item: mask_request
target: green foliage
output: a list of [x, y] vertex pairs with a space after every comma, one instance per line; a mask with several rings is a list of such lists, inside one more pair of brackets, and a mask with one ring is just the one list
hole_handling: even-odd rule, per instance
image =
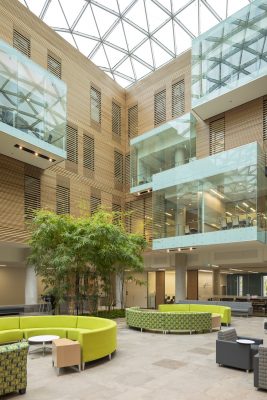
[[[125, 309], [116, 309], [112, 310], [100, 310], [95, 313], [89, 314], [92, 316], [93, 316], [110, 319], [123, 318], [125, 318]], [[90, 315], [88, 314], [83, 314], [86, 315]]]
[[104, 291], [109, 309], [114, 301], [112, 293], [112, 277], [115, 273], [122, 274], [126, 268], [135, 271], [142, 271], [143, 267], [142, 251], [146, 248], [146, 243], [142, 236], [127, 233], [123, 223], [125, 213], [116, 213], [100, 210], [91, 217], [87, 216], [77, 218], [67, 215], [58, 215], [51, 211], [41, 210], [36, 212], [31, 228], [31, 238], [29, 242], [31, 249], [31, 253], [28, 259], [28, 263], [34, 265], [37, 274], [41, 276], [46, 288], [54, 295], [56, 304], [60, 305], [68, 296], [73, 300], [76, 311], [83, 309], [83, 301], [88, 299], [95, 310], [98, 301], [99, 291]]

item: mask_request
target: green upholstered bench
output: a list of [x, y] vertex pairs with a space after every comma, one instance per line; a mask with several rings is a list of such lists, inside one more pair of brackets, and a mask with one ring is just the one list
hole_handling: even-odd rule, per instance
[[26, 393], [27, 379], [27, 364], [28, 342], [22, 342], [6, 345], [0, 346], [0, 396], [17, 391], [21, 394]]
[[176, 312], [164, 312], [140, 309], [139, 307], [134, 307], [126, 309], [126, 321], [128, 326], [138, 328], [142, 330], [151, 330], [162, 331], [163, 333], [170, 332], [206, 332], [204, 331], [210, 332], [212, 328], [212, 314], [209, 312], [190, 312], [186, 311]]
[[214, 314], [220, 314], [221, 318], [221, 322], [222, 324], [226, 324], [228, 326], [231, 322], [231, 308], [222, 306], [214, 305], [193, 304], [189, 303], [191, 304], [163, 304], [158, 306], [159, 311], [164, 312], [208, 312]]
[[117, 323], [108, 319], [94, 317], [72, 316], [67, 316], [37, 316], [15, 317], [4, 317], [0, 318], [0, 343], [7, 343], [27, 339], [31, 336], [51, 334], [56, 335], [62, 338], [68, 338], [72, 340], [78, 340], [81, 346], [83, 368], [85, 362], [92, 361], [106, 356], [110, 356], [117, 349]]

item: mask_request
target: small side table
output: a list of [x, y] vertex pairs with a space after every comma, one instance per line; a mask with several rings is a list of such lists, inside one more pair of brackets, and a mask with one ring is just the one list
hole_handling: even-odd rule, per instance
[[77, 341], [73, 341], [69, 339], [61, 338], [63, 339], [57, 339], [52, 342], [52, 364], [57, 370], [57, 374], [58, 376], [61, 368], [71, 366], [78, 366], [79, 371], [81, 371], [81, 352], [80, 343]]
[[213, 313], [212, 316], [212, 330], [220, 330], [221, 328], [221, 315], [219, 314]]

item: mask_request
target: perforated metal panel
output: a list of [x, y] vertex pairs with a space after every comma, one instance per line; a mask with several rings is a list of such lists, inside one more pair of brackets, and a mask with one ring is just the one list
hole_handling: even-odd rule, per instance
[[60, 79], [61, 79], [61, 75], [62, 71], [61, 62], [49, 54], [48, 53], [47, 63], [47, 67], [48, 71], [49, 71]]
[[14, 28], [13, 33], [13, 47], [25, 55], [30, 58], [31, 56], [31, 44], [30, 39], [26, 37], [22, 34], [16, 30]]
[[114, 154], [114, 176], [116, 181], [120, 183], [123, 183], [124, 174], [123, 173], [123, 155], [117, 151], [115, 149]]
[[120, 136], [121, 134], [121, 108], [117, 103], [113, 102], [112, 102], [112, 132], [117, 135]]
[[156, 126], [166, 121], [166, 89], [163, 90], [159, 92], [154, 95], [154, 125]]
[[68, 160], [76, 164], [78, 163], [78, 130], [68, 125], [67, 126], [67, 147], [66, 145], [67, 151], [67, 160]]
[[220, 119], [210, 122], [209, 127], [209, 143], [210, 155], [215, 154], [221, 152], [225, 150], [225, 121], [224, 117], [220, 118]]
[[57, 214], [69, 214], [70, 212], [70, 192], [69, 188], [64, 187], [59, 185], [57, 185], [56, 190], [56, 210]]
[[91, 120], [100, 125], [101, 125], [101, 92], [92, 86], [91, 87], [90, 93], [91, 105]]
[[138, 106], [137, 104], [128, 109], [128, 138], [129, 140], [134, 137], [138, 135]]
[[177, 82], [172, 85], [172, 118], [178, 117], [185, 113], [185, 88], [184, 79], [182, 80]]
[[84, 133], [83, 140], [83, 166], [91, 171], [94, 171], [95, 169], [95, 147], [94, 138], [91, 137], [85, 134]]
[[24, 178], [24, 209], [25, 219], [32, 219], [34, 215], [34, 211], [40, 209], [41, 205], [41, 192], [40, 179], [32, 176], [25, 175]]

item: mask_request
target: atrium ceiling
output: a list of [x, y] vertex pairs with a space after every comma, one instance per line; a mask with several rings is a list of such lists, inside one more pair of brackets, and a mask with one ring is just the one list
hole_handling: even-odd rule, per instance
[[191, 40], [200, 34], [206, 31], [219, 22], [248, 4], [251, 0], [98, 0], [18, 0], [23, 4], [106, 73], [123, 87], [128, 87], [173, 59], [183, 52], [191, 47]]

